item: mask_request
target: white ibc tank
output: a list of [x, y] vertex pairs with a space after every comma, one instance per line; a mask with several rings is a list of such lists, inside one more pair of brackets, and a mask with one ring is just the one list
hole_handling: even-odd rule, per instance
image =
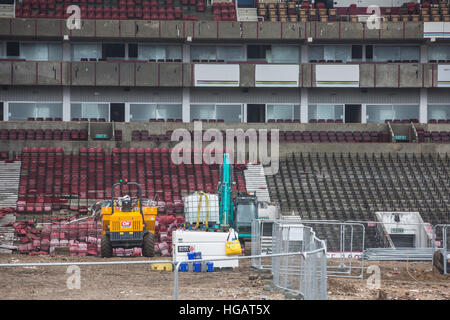
[[209, 207], [209, 222], [219, 223], [219, 200], [217, 194], [207, 194], [208, 200], [208, 207], [205, 195], [195, 193], [185, 197], [184, 202], [184, 206], [185, 218], [187, 222], [192, 223], [196, 223], [198, 214], [198, 207], [201, 195], [201, 200], [200, 217], [199, 222], [205, 222], [207, 214]]

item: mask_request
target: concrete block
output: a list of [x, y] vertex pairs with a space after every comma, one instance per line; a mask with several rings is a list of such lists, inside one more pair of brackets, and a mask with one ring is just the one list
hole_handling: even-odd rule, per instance
[[19, 62], [13, 62], [13, 84], [18, 85], [35, 85], [36, 83], [36, 73], [37, 67], [36, 69], [37, 63], [35, 62], [21, 61]]
[[236, 21], [219, 21], [221, 22], [217, 22], [218, 28], [218, 37], [221, 39], [240, 39], [241, 37], [241, 23]]
[[421, 87], [422, 85], [422, 69], [421, 64], [415, 63], [411, 64], [410, 63], [406, 64], [399, 64], [400, 66], [400, 87], [407, 88], [414, 88]]
[[95, 66], [96, 62], [71, 62], [71, 84], [75, 86], [78, 85], [85, 86], [94, 85], [95, 71]]
[[182, 64], [180, 63], [166, 63], [162, 64], [159, 64], [159, 85], [162, 87], [180, 87], [182, 84]]
[[62, 71], [62, 64], [61, 62], [40, 61], [38, 64], [38, 85], [61, 85], [63, 76]]
[[0, 63], [0, 84], [4, 85], [8, 85], [11, 84], [11, 79], [12, 71], [11, 67], [13, 63], [9, 61], [3, 61], [1, 62]]
[[338, 39], [339, 37], [339, 24], [335, 22], [311, 22], [311, 26], [314, 30], [314, 34], [313, 38], [318, 39]]
[[387, 87], [394, 88], [398, 87], [398, 64], [394, 63], [389, 63], [387, 64], [377, 64], [376, 67], [376, 87]]
[[119, 85], [124, 86], [134, 86], [134, 80], [135, 72], [134, 74], [135, 68], [135, 63], [133, 62], [121, 62], [119, 63], [120, 71]]
[[314, 87], [315, 85], [315, 64], [304, 64], [300, 65], [300, 70], [299, 74], [300, 78], [300, 84], [299, 82], [300, 87], [306, 87], [304, 88], [310, 87]]
[[161, 38], [168, 39], [180, 39], [184, 38], [183, 29], [183, 22], [181, 21], [161, 21]]
[[0, 19], [0, 36], [9, 36], [10, 34], [10, 25], [11, 19]]
[[62, 26], [65, 22], [65, 20], [45, 19], [36, 19], [36, 33], [37, 37], [61, 37], [62, 35], [62, 30], [63, 30]]
[[136, 86], [157, 86], [158, 82], [157, 75], [158, 77], [157, 70], [157, 64], [155, 63], [137, 63], [136, 66]]
[[96, 36], [98, 37], [111, 38], [116, 38], [118, 37], [120, 33], [119, 28], [119, 20], [96, 20]]
[[240, 87], [255, 87], [255, 65], [253, 64], [241, 64], [240, 67]]
[[288, 22], [284, 22], [282, 23], [281, 24], [282, 31], [281, 33], [282, 39], [293, 39], [297, 40], [301, 38], [301, 30], [300, 28], [301, 24], [297, 23]]
[[[363, 39], [364, 30], [364, 26], [362, 23], [346, 22], [340, 22], [340, 35], [341, 39], [352, 39], [352, 40], [356, 39], [358, 40]], [[338, 27], [339, 29], [339, 25], [338, 23]]]
[[98, 62], [95, 67], [96, 69], [96, 85], [101, 86], [115, 86], [119, 84], [119, 63], [113, 62]]
[[258, 22], [241, 22], [242, 34], [242, 38], [245, 39], [258, 39], [258, 28], [259, 30]]
[[11, 35], [14, 36], [35, 36], [35, 20], [29, 19], [12, 19], [11, 22]]
[[422, 40], [423, 38], [423, 23], [411, 22], [405, 22], [404, 25], [404, 31], [405, 39], [418, 39]]
[[374, 86], [374, 73], [375, 67], [374, 69], [374, 64], [360, 64], [360, 87], [369, 88], [373, 88]]
[[194, 64], [184, 63], [182, 64], [183, 72], [183, 82], [182, 86], [185, 87], [189, 87], [193, 86], [193, 68]]
[[390, 40], [395, 39], [403, 39], [403, 22], [388, 22], [386, 23], [381, 23], [380, 39]]
[[265, 22], [263, 23], [258, 23], [258, 38], [261, 39], [280, 39], [281, 35], [281, 22]]
[[135, 20], [136, 26], [136, 38], [159, 38], [160, 36], [160, 25], [159, 21], [145, 21], [137, 20], [136, 22]]
[[63, 32], [65, 31], [67, 32], [62, 34], [68, 34], [72, 37], [78, 37], [82, 38], [91, 37], [95, 37], [96, 29], [95, 31], [96, 26], [95, 21], [97, 20], [82, 19], [81, 22], [81, 28], [79, 29], [68, 30], [66, 25], [67, 24], [63, 23]]
[[198, 39], [217, 39], [217, 23], [213, 21], [196, 21], [194, 27], [194, 34], [193, 38]]
[[120, 37], [125, 38], [134, 38], [137, 30], [137, 25], [135, 20], [119, 20], [119, 33]]

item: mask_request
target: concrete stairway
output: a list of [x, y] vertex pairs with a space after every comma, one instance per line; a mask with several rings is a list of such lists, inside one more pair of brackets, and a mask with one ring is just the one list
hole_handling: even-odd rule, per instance
[[0, 18], [13, 18], [15, 15], [14, 9], [14, 5], [4, 4], [0, 4]]
[[18, 198], [18, 189], [19, 185], [20, 173], [21, 162], [17, 161], [11, 163], [7, 163], [3, 161], [0, 161], [0, 207], [16, 207], [16, 203]]
[[270, 196], [263, 168], [261, 164], [248, 164], [247, 169], [244, 173], [246, 184], [247, 191], [252, 193], [255, 192], [257, 197], [259, 201], [265, 201], [270, 202]]
[[257, 10], [256, 8], [238, 8], [237, 11], [237, 17], [238, 21], [258, 21]]

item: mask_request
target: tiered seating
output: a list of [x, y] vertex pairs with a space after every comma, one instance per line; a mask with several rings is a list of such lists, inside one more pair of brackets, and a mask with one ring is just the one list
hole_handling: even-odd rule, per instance
[[71, 121], [88, 122], [106, 122], [106, 119], [104, 118], [72, 118]]
[[450, 131], [425, 131], [423, 127], [418, 127], [417, 129], [416, 127], [418, 138], [418, 142], [425, 142], [444, 143], [450, 143]]
[[[353, 142], [361, 142], [365, 143], [378, 142], [391, 142], [391, 136], [389, 132], [385, 131], [330, 131], [287, 131], [279, 130], [279, 142], [286, 142], [309, 143], [327, 143], [334, 142], [338, 143]], [[156, 135], [148, 134], [148, 131], [144, 130], [142, 131], [134, 130], [132, 133], [132, 141], [155, 141], [159, 142], [170, 141], [172, 131], [166, 131], [166, 134]], [[224, 138], [226, 135], [225, 130], [220, 130]], [[266, 138], [270, 141], [272, 135], [268, 134]], [[194, 132], [190, 131], [191, 137], [194, 137]], [[205, 132], [203, 129], [203, 135]]]
[[431, 119], [427, 122], [433, 124], [439, 123], [437, 124], [443, 124], [445, 123], [450, 124], [450, 119]]
[[[120, 0], [114, 2], [103, 0], [24, 0], [23, 3], [17, 1], [16, 6], [16, 17], [21, 18], [52, 18], [61, 19], [68, 18], [67, 9], [70, 5], [78, 5], [81, 10], [81, 19], [107, 19], [120, 20], [133, 19], [156, 20], [199, 20], [198, 14], [206, 17], [208, 16], [203, 14], [207, 12], [205, 0], [180, 0], [175, 7], [174, 0], [166, 0], [162, 1], [154, 0]], [[233, 3], [214, 3], [215, 8], [220, 8], [220, 13], [215, 20], [226, 21], [236, 21], [236, 13]], [[208, 14], [211, 14], [211, 8], [208, 8]], [[195, 14], [191, 15], [194, 10]]]
[[[165, 148], [114, 148], [111, 155], [106, 153], [103, 148], [80, 148], [79, 154], [64, 154], [62, 148], [23, 148], [22, 163], [17, 209], [19, 213], [47, 213], [64, 209], [82, 212], [86, 212], [89, 205], [100, 199], [110, 199], [113, 193], [115, 197], [126, 194], [137, 195], [137, 189], [126, 186], [112, 190], [112, 185], [122, 179], [139, 183], [143, 190], [143, 197], [158, 200], [159, 212], [166, 213], [183, 213], [183, 207], [182, 196], [198, 190], [215, 193], [219, 179], [219, 165], [187, 164], [176, 165], [170, 161], [171, 149]], [[234, 171], [237, 184], [234, 188], [242, 191], [246, 190], [242, 167], [236, 166]]]
[[[410, 154], [348, 154], [336, 153], [321, 154], [299, 153], [281, 158], [278, 175], [266, 176], [271, 199], [278, 199], [283, 213], [291, 214], [293, 210], [304, 219], [317, 220], [337, 220], [376, 221], [375, 211], [416, 211], [420, 213], [424, 221], [432, 224], [447, 223], [450, 212], [450, 199], [447, 194], [450, 183], [450, 155]], [[366, 225], [366, 247], [378, 247], [374, 236], [369, 234], [374, 230]], [[327, 239], [331, 250], [338, 250], [339, 239]]]
[[44, 140], [57, 140], [70, 141], [68, 140], [84, 141], [88, 140], [88, 131], [83, 129], [79, 130], [71, 129], [73, 130], [65, 129], [67, 130], [53, 129], [55, 130], [49, 129], [0, 129], [0, 140], [35, 140], [39, 141]]
[[214, 17], [214, 21], [236, 21], [237, 19], [235, 5], [233, 2], [214, 2], [212, 6], [213, 10]]
[[29, 121], [62, 121], [62, 118], [50, 118], [52, 117], [42, 118], [41, 117], [35, 118], [30, 117], [26, 119]]
[[[358, 15], [362, 15], [366, 16], [372, 14], [372, 11], [368, 11], [368, 7], [359, 7], [355, 4], [352, 4], [348, 7], [344, 7], [326, 8], [323, 2], [313, 4], [307, 0], [307, 1], [271, 3], [260, 3], [257, 5], [259, 17], [263, 20], [273, 21], [292, 22], [320, 21], [324, 22], [329, 21], [347, 21], [358, 22]], [[390, 21], [394, 22], [405, 21], [450, 21], [450, 17], [448, 7], [448, 3], [445, 1], [438, 2], [437, 0], [431, 4], [427, 1], [420, 4], [412, 2], [406, 2], [400, 7], [380, 7], [380, 13], [384, 21]]]

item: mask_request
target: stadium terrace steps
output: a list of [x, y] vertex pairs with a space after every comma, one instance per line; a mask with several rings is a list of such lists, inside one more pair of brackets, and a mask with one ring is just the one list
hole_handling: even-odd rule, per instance
[[15, 207], [18, 197], [17, 197], [19, 185], [21, 163], [18, 161], [9, 163], [4, 161], [0, 161], [0, 207]]
[[247, 191], [252, 193], [255, 192], [257, 197], [259, 201], [265, 201], [270, 202], [270, 196], [266, 182], [266, 178], [264, 174], [264, 170], [261, 164], [248, 164], [247, 168], [244, 172], [245, 180]]
[[[282, 213], [287, 214], [294, 212], [304, 219], [375, 221], [375, 211], [419, 211], [424, 221], [432, 224], [447, 223], [450, 215], [450, 200], [448, 196], [448, 191], [450, 187], [450, 155], [410, 154], [330, 154], [296, 153], [280, 159], [279, 174], [272, 176], [266, 176], [271, 198], [279, 200]], [[377, 247], [376, 236], [368, 237], [370, 228], [366, 228], [366, 247]]]
[[258, 21], [257, 9], [255, 8], [238, 8], [237, 13], [237, 17], [238, 21]]

